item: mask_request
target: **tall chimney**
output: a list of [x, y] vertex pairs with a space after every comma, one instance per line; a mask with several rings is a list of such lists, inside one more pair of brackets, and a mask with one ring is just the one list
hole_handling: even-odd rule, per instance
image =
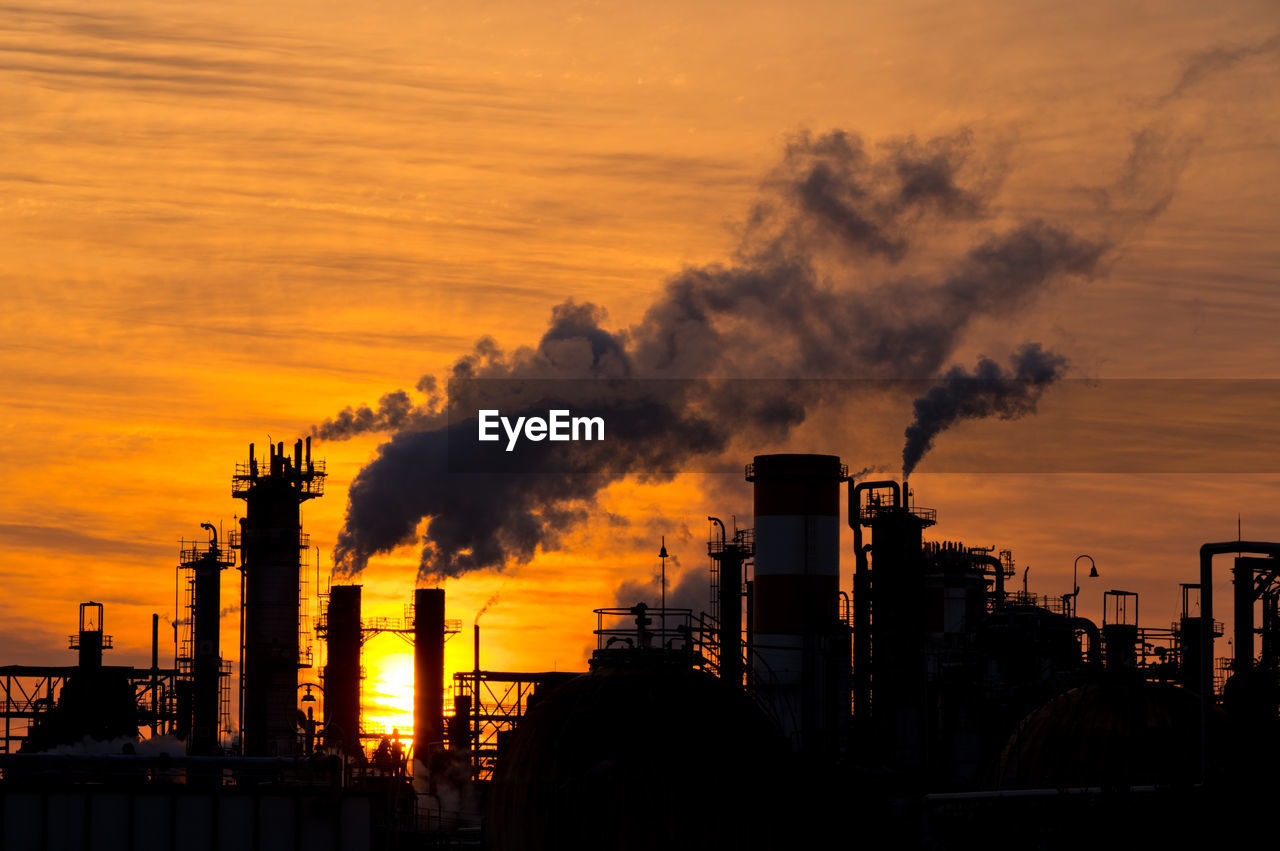
[[327, 662], [324, 672], [325, 742], [330, 747], [341, 747], [346, 754], [354, 754], [359, 750], [360, 716], [361, 610], [362, 585], [333, 585], [330, 589], [327, 613]]
[[[757, 694], [782, 722], [784, 732], [798, 749], [818, 749], [832, 745], [848, 708], [848, 636], [839, 621], [839, 585], [840, 485], [848, 476], [837, 455], [782, 454], [757, 456], [748, 471], [748, 480], [754, 482], [755, 540], [753, 676]], [[844, 648], [843, 665], [831, 664]]]
[[414, 607], [414, 758], [425, 766], [429, 765], [429, 754], [440, 747], [443, 735], [445, 591], [438, 589], [416, 589]]

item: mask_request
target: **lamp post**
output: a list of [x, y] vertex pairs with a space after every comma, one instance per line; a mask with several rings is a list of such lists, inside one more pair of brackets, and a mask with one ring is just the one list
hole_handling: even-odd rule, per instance
[[[316, 735], [315, 733], [316, 723], [314, 719], [314, 706], [308, 706], [306, 710], [306, 721], [304, 725], [304, 753], [309, 756], [313, 753]], [[317, 699], [312, 693], [313, 688], [318, 689], [323, 696], [324, 692], [323, 687], [317, 683], [297, 683], [297, 689], [306, 688], [306, 692], [300, 699], [300, 703], [316, 703]]]
[[1073, 564], [1072, 616], [1077, 616], [1078, 606], [1078, 596], [1080, 589], [1078, 585], [1078, 564], [1081, 559], [1088, 559], [1091, 565], [1091, 569], [1089, 574], [1089, 578], [1097, 578], [1099, 575], [1093, 558], [1085, 554], [1077, 556]]

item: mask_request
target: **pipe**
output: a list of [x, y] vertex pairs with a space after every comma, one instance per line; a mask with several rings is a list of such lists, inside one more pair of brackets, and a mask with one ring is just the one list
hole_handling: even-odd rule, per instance
[[[746, 626], [745, 653], [746, 659], [750, 662], [754, 661], [755, 644], [754, 635], [754, 580], [747, 580], [745, 584], [746, 590]], [[746, 669], [747, 684], [749, 689], [754, 687], [755, 679], [755, 664], [747, 664]]]
[[870, 690], [871, 660], [869, 643], [871, 628], [867, 581], [869, 572], [862, 534], [860, 512], [860, 499], [862, 492], [876, 488], [890, 488], [894, 496], [894, 509], [902, 508], [902, 492], [898, 482], [891, 480], [882, 480], [857, 483], [850, 482], [848, 509], [848, 521], [853, 531], [856, 565], [854, 585], [855, 633], [855, 716], [861, 726], [870, 716]]
[[481, 732], [480, 727], [480, 628], [477, 622], [473, 625], [474, 633], [474, 681], [473, 704], [472, 708], [473, 718], [472, 742], [474, 779], [478, 778], [479, 766], [479, 753]]
[[1073, 628], [1082, 630], [1089, 635], [1089, 643], [1088, 662], [1095, 665], [1101, 663], [1101, 653], [1100, 632], [1098, 626], [1089, 619], [1081, 617], [1071, 617], [1068, 622]]
[[1233, 541], [1232, 542], [1206, 543], [1200, 549], [1200, 575], [1201, 613], [1204, 623], [1201, 633], [1200, 686], [1201, 694], [1201, 746], [1202, 782], [1208, 786], [1211, 762], [1210, 721], [1214, 701], [1213, 688], [1213, 606], [1212, 561], [1214, 555], [1233, 553], [1280, 557], [1280, 543]]
[[1005, 594], [1003, 570], [1003, 564], [998, 558], [987, 553], [970, 550], [969, 554], [974, 563], [990, 565], [995, 571], [995, 596], [997, 608], [1003, 606]]
[[152, 738], [158, 736], [158, 712], [159, 708], [158, 693], [158, 658], [159, 624], [160, 617], [158, 613], [153, 613], [152, 624], [152, 650], [151, 679], [152, 715], [150, 727]]

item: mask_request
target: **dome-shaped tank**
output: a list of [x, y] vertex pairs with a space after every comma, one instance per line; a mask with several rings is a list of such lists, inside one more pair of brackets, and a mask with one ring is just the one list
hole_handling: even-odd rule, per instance
[[774, 724], [744, 694], [719, 680], [683, 666], [640, 660], [633, 664], [608, 664], [567, 683], [535, 703], [503, 748], [489, 792], [485, 833], [488, 847], [497, 851], [531, 851], [535, 849], [776, 848], [770, 813], [776, 812], [784, 745]]
[[1133, 676], [1110, 676], [1100, 681], [1069, 690], [1029, 714], [1010, 738], [1000, 758], [998, 783], [1003, 788], [1118, 787], [1196, 783], [1200, 778], [1200, 702], [1197, 696], [1175, 685], [1150, 685]]

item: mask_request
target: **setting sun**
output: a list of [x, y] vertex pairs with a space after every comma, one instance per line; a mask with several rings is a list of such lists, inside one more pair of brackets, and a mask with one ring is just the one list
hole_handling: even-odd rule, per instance
[[362, 692], [363, 727], [366, 733], [391, 733], [396, 730], [405, 738], [411, 737], [413, 732], [413, 716], [412, 712], [414, 677], [412, 650], [393, 637], [376, 636], [365, 647], [364, 665], [365, 675]]

